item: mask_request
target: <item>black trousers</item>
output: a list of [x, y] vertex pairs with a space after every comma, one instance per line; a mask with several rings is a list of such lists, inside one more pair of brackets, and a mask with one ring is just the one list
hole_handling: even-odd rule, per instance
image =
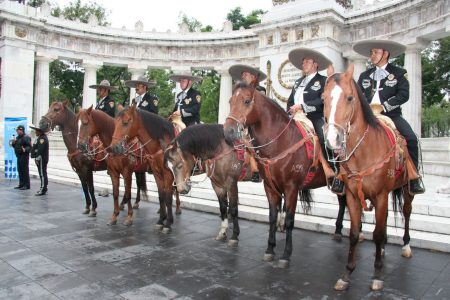
[[29, 165], [29, 156], [27, 152], [26, 154], [22, 154], [17, 156], [17, 160], [19, 179], [19, 185], [22, 186], [26, 187], [30, 187]]
[[47, 166], [48, 162], [44, 162], [36, 160], [36, 163], [39, 174], [40, 179], [41, 183], [40, 188], [42, 191], [47, 191], [48, 181], [47, 170]]
[[[319, 139], [322, 149], [323, 154], [325, 158], [325, 159], [332, 158], [333, 156], [333, 152], [326, 147], [324, 137], [323, 131], [323, 127], [325, 123], [323, 118], [312, 118], [309, 120], [313, 123], [314, 129]], [[337, 164], [335, 164], [328, 162], [329, 166], [336, 172], [339, 170]], [[328, 152], [328, 157], [327, 155]]]
[[417, 171], [419, 171], [418, 166], [418, 139], [416, 135], [407, 121], [400, 115], [396, 116], [390, 117], [394, 123], [397, 129], [400, 133], [406, 140], [407, 144], [407, 148], [410, 156], [415, 166]]

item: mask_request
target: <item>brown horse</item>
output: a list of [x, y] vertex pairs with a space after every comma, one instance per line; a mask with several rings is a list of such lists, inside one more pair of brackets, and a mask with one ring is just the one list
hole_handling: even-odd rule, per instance
[[247, 147], [251, 149], [258, 149], [255, 156], [258, 162], [259, 170], [264, 180], [264, 187], [269, 203], [269, 214], [270, 230], [267, 249], [263, 260], [270, 261], [274, 259], [276, 242], [275, 236], [278, 212], [283, 195], [285, 200], [286, 216], [285, 220], [286, 240], [284, 252], [279, 261], [279, 267], [287, 267], [292, 253], [292, 234], [298, 194], [305, 210], [309, 209], [311, 200], [310, 189], [326, 186], [326, 179], [322, 165], [317, 163], [316, 157], [322, 153], [319, 145], [315, 151], [314, 158], [311, 158], [311, 150], [309, 142], [314, 140], [318, 141], [317, 137], [310, 134], [301, 133], [299, 128], [283, 109], [274, 101], [257, 92], [254, 88], [239, 82], [235, 87], [233, 94], [230, 100], [230, 113], [224, 125], [225, 136], [227, 140], [235, 141], [241, 138], [243, 128], [248, 127], [250, 135], [253, 139], [253, 145]]
[[106, 165], [105, 161], [96, 161], [83, 154], [77, 147], [77, 140], [78, 128], [75, 114], [67, 107], [67, 102], [54, 102], [51, 105], [46, 115], [41, 118], [39, 125], [43, 131], [48, 131], [54, 129], [56, 125], [61, 129], [64, 142], [68, 150], [67, 156], [72, 168], [78, 174], [84, 194], [86, 203], [84, 214], [88, 214], [92, 217], [96, 216], [97, 201], [96, 201], [93, 182], [93, 171], [99, 171], [106, 170]]
[[202, 170], [210, 179], [214, 190], [218, 198], [222, 222], [220, 230], [215, 240], [224, 241], [227, 239], [228, 231], [228, 213], [230, 214], [233, 225], [233, 233], [228, 242], [229, 246], [234, 247], [238, 245], [238, 237], [240, 232], [238, 221], [238, 180], [251, 180], [251, 172], [248, 161], [246, 162], [244, 157], [245, 149], [237, 150], [225, 141], [222, 125], [212, 124], [198, 124], [186, 128], [179, 134], [165, 150], [165, 159], [168, 163], [174, 174], [176, 188], [182, 194], [187, 194], [191, 188], [191, 182], [190, 178], [193, 172], [193, 169], [197, 162], [201, 162]]
[[348, 288], [351, 274], [357, 265], [355, 259], [362, 208], [368, 209], [365, 200], [369, 199], [375, 210], [376, 225], [373, 234], [373, 239], [376, 245], [374, 278], [371, 285], [372, 290], [379, 290], [383, 288], [382, 273], [382, 250], [386, 241], [387, 235], [388, 195], [393, 190], [393, 196], [394, 212], [402, 205], [402, 197], [404, 201], [403, 208], [405, 230], [403, 238], [404, 244], [401, 255], [411, 257], [409, 229], [409, 221], [412, 208], [413, 197], [408, 191], [408, 174], [411, 170], [408, 164], [408, 154], [406, 145], [401, 138], [389, 137], [389, 131], [373, 114], [368, 103], [353, 79], [353, 65], [344, 73], [335, 75], [332, 66], [328, 70], [328, 78], [323, 95], [324, 103], [324, 114], [328, 127], [324, 133], [327, 145], [337, 154], [337, 160], [341, 166], [339, 176], [345, 183], [348, 209], [351, 221], [349, 254], [345, 272], [335, 285], [335, 290], [344, 290]]
[[127, 143], [136, 136], [145, 148], [147, 152], [146, 158], [149, 162], [157, 185], [160, 205], [160, 217], [157, 223], [157, 227], [162, 229], [163, 233], [170, 233], [173, 220], [172, 208], [173, 178], [173, 174], [164, 161], [164, 150], [175, 136], [175, 131], [173, 125], [167, 120], [155, 114], [144, 111], [131, 106], [118, 113], [115, 122], [115, 129], [110, 148], [113, 153], [118, 154], [123, 154], [128, 152]]

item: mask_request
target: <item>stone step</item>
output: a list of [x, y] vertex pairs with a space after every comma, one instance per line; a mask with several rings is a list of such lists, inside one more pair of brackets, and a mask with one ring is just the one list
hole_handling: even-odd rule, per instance
[[443, 150], [445, 150], [450, 151], [450, 137], [442, 137], [438, 138], [421, 138], [420, 140], [420, 144], [422, 148], [423, 151], [430, 149], [437, 148]]
[[440, 149], [436, 148], [432, 148], [430, 149], [426, 149], [428, 150], [422, 152], [422, 157], [423, 161], [437, 161], [450, 162], [450, 152], [447, 150]]
[[423, 169], [425, 174], [427, 174], [446, 177], [450, 177], [450, 161], [423, 161]]

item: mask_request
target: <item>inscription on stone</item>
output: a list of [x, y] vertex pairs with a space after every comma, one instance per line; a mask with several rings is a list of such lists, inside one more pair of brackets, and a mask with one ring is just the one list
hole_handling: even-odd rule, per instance
[[301, 71], [291, 64], [289, 60], [285, 60], [280, 66], [278, 72], [278, 78], [280, 85], [281, 85], [287, 89], [292, 89], [293, 86], [296, 80], [301, 77], [302, 73]]

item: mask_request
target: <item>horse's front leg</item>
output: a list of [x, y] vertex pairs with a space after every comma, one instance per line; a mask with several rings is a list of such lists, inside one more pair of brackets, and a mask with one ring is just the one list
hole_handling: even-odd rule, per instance
[[180, 215], [182, 211], [181, 210], [181, 206], [180, 206], [181, 204], [178, 190], [177, 190], [176, 187], [173, 188], [176, 199], [176, 215]]
[[356, 247], [358, 243], [360, 229], [361, 215], [361, 206], [359, 202], [353, 195], [347, 187], [346, 189], [347, 207], [349, 212], [351, 225], [350, 230], [349, 239], [350, 245], [346, 270], [339, 280], [336, 283], [334, 287], [335, 290], [345, 290], [349, 287], [350, 281], [350, 275], [354, 270], [356, 266]]
[[265, 254], [263, 258], [264, 261], [273, 261], [275, 254], [274, 249], [276, 246], [276, 233], [277, 225], [278, 209], [280, 205], [281, 201], [281, 196], [278, 192], [273, 190], [266, 182], [265, 179], [264, 185], [269, 204], [269, 222], [270, 226], [269, 231], [268, 246], [266, 250]]
[[212, 185], [215, 192], [218, 198], [221, 221], [222, 221], [221, 224], [219, 232], [216, 237], [215, 240], [220, 241], [224, 241], [227, 239], [228, 225], [228, 204], [227, 193], [226, 189], [220, 186], [215, 184], [212, 180]]
[[231, 185], [228, 192], [229, 202], [229, 210], [228, 210], [232, 220], [233, 224], [233, 233], [231, 238], [227, 244], [231, 247], [237, 247], [238, 245], [238, 239], [240, 232], [239, 224], [238, 219], [238, 187], [237, 180], [235, 180]]
[[155, 228], [161, 230], [167, 217], [166, 212], [164, 194], [163, 189], [164, 191], [164, 183], [163, 179], [160, 175], [155, 172], [154, 171], [154, 176], [158, 191], [158, 196], [160, 207], [158, 211], [159, 215], [159, 221], [158, 219], [156, 226], [155, 224]]
[[162, 231], [164, 233], [170, 233], [171, 231], [171, 226], [173, 223], [173, 213], [172, 209], [173, 195], [173, 182], [174, 180], [172, 172], [167, 168], [164, 166], [162, 166], [163, 170], [164, 195], [164, 201], [166, 208], [167, 214], [167, 218]]
[[114, 210], [110, 220], [106, 223], [109, 225], [116, 225], [117, 223], [117, 219], [120, 213], [119, 198], [120, 177], [119, 173], [113, 170], [109, 170], [110, 177], [112, 182], [113, 190]]
[[131, 201], [131, 197], [132, 177], [132, 171], [130, 170], [125, 169], [123, 173], [124, 182], [125, 188], [124, 198], [127, 203], [128, 212], [123, 224], [126, 226], [130, 226], [133, 222], [133, 207]]
[[405, 224], [403, 240], [404, 244], [402, 248], [402, 256], [408, 258], [412, 257], [412, 252], [409, 244], [410, 240], [409, 229], [410, 216], [412, 211], [412, 203], [414, 196], [410, 195], [406, 187], [404, 187], [403, 190], [403, 197], [404, 201], [403, 206], [404, 224]]

